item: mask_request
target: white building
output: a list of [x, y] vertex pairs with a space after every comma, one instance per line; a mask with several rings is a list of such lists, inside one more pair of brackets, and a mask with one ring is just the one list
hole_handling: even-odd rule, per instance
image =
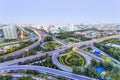
[[4, 26], [3, 28], [4, 38], [7, 39], [17, 39], [18, 38], [17, 27], [12, 25], [10, 26]]
[[47, 31], [48, 32], [54, 33], [58, 33], [62, 30], [66, 32], [69, 31], [73, 31], [74, 29], [74, 25], [72, 24], [55, 24], [51, 25], [43, 26], [43, 29]]
[[106, 44], [106, 46], [116, 47], [120, 48], [120, 45], [115, 44], [111, 43], [107, 43], [109, 44]]

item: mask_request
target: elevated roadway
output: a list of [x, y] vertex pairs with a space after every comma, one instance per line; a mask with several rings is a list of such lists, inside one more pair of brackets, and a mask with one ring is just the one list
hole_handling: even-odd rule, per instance
[[63, 71], [50, 68], [39, 66], [23, 65], [19, 65], [17, 66], [6, 66], [0, 67], [0, 71], [11, 70], [35, 70], [46, 73], [54, 74], [55, 75], [64, 77], [75, 80], [95, 80], [95, 79], [84, 76], [79, 75], [67, 72], [65, 72]]
[[32, 29], [38, 36], [39, 37], [38, 41], [29, 46], [28, 46], [24, 48], [11, 53], [1, 56], [0, 57], [0, 58], [5, 57], [11, 56], [15, 56], [19, 54], [21, 54], [25, 52], [27, 51], [25, 50], [30, 50], [39, 45], [41, 40], [41, 37], [40, 32], [39, 32], [34, 29]]

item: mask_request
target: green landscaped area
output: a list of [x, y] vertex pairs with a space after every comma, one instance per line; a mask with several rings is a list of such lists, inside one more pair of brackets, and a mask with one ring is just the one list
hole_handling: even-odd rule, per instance
[[50, 49], [52, 48], [53, 49], [57, 48], [63, 45], [55, 41], [51, 41], [49, 42], [48, 42], [45, 44], [44, 45], [45, 48]]
[[68, 39], [64, 41], [67, 43], [70, 43], [68, 42], [74, 43], [78, 43], [80, 41], [72, 39]]
[[110, 39], [103, 42], [104, 43], [111, 43], [116, 44], [120, 44], [120, 40], [115, 38], [116, 39]]
[[[107, 62], [113, 63], [113, 61], [109, 58], [101, 54], [98, 56], [102, 58]], [[89, 47], [87, 48], [84, 49], [84, 50], [89, 53], [93, 53], [90, 51], [93, 50]]]
[[107, 62], [113, 63], [113, 61], [109, 58], [103, 55], [100, 55], [101, 58], [105, 59], [106, 63]]
[[93, 50], [89, 47], [88, 47], [84, 49], [83, 50], [89, 53], [93, 53], [91, 51]]
[[67, 52], [69, 53], [59, 55], [58, 59], [60, 63], [66, 66], [71, 67], [75, 66], [79, 68], [85, 65], [85, 58], [83, 56], [76, 52], [70, 51], [72, 52]]
[[[63, 40], [65, 39], [72, 38], [79, 39], [83, 41], [91, 40], [93, 38], [88, 38], [84, 36], [76, 35], [74, 33], [79, 31], [69, 31], [71, 32], [58, 33], [56, 36], [56, 38]], [[83, 33], [83, 30], [82, 31]], [[80, 32], [81, 32], [81, 31], [80, 30]]]
[[107, 46], [103, 45], [103, 41], [102, 43], [94, 43], [95, 46], [109, 55], [119, 61], [120, 61], [120, 55], [119, 57], [120, 53], [120, 48], [116, 47]]

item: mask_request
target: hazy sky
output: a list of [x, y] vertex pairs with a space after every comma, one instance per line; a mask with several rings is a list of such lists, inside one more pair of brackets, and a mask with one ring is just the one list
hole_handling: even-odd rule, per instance
[[27, 23], [34, 24], [39, 24], [43, 23], [47, 24], [51, 24], [56, 23], [54, 24], [61, 23], [120, 23], [120, 0], [0, 0], [0, 23], [24, 23], [29, 24]]

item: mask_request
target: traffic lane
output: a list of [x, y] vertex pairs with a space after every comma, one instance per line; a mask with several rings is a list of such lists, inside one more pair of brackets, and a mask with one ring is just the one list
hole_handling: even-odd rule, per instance
[[56, 54], [55, 52], [52, 56], [52, 59], [53, 63], [61, 69], [65, 71], [72, 72], [72, 68], [65, 66], [59, 63], [58, 59], [57, 58], [59, 54], [57, 51]]
[[18, 63], [18, 62], [27, 61], [25, 60], [35, 59], [35, 58], [43, 56], [47, 54], [48, 53], [39, 53], [41, 54], [29, 56], [24, 58], [16, 59], [13, 60], [0, 63], [0, 68], [2, 66], [6, 66]]
[[72, 79], [77, 80], [93, 80], [95, 79], [91, 78], [88, 77], [75, 74], [62, 71], [50, 68], [39, 66], [32, 66], [28, 65], [24, 66], [26, 65], [22, 66], [24, 65], [20, 65], [18, 66], [8, 66], [0, 67], [0, 70], [17, 70], [21, 69], [25, 70], [23, 69], [27, 70], [25, 69], [35, 70], [43, 72], [50, 73], [56, 75], [61, 76]]
[[9, 56], [15, 56], [22, 53], [27, 52], [24, 50], [28, 49], [28, 50], [32, 49], [40, 44], [41, 39], [41, 35], [39, 33], [39, 31], [38, 33], [35, 29], [34, 32], [38, 34], [39, 38], [39, 40], [31, 45], [19, 50], [6, 55], [7, 56], [2, 56], [5, 58]]

